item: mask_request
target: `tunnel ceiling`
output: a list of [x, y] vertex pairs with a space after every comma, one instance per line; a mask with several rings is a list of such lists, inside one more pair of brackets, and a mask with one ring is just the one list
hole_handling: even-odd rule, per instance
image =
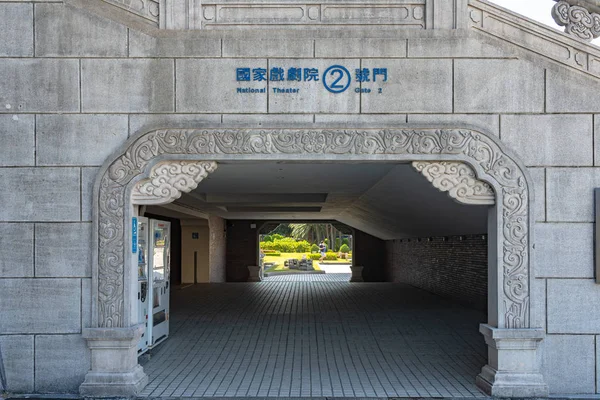
[[279, 163], [242, 163], [220, 164], [217, 170], [200, 183], [195, 191], [184, 195], [172, 206], [198, 216], [203, 213], [217, 215], [227, 219], [300, 220], [335, 220], [383, 239], [485, 233], [487, 223], [487, 207], [462, 205], [436, 189], [408, 164], [375, 163], [335, 164], [301, 163]]

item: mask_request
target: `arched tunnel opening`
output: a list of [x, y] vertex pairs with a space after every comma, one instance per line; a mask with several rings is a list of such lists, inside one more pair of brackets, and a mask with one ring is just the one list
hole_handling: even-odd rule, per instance
[[[193, 191], [165, 206], [147, 206], [140, 212], [151, 220], [169, 221], [171, 229], [168, 309], [162, 319], [154, 320], [151, 306], [146, 307], [148, 325], [168, 323], [168, 334], [162, 338], [145, 336], [146, 346], [139, 347], [140, 362], [150, 379], [141, 396], [151, 397], [480, 397], [475, 378], [487, 361], [487, 349], [477, 326], [487, 322], [488, 286], [488, 207], [460, 204], [431, 185], [411, 164], [385, 162], [327, 163], [323, 162], [224, 162]], [[327, 235], [293, 236], [290, 226], [303, 224], [329, 226]], [[327, 236], [326, 255], [333, 252], [336, 260], [321, 260], [320, 242]], [[311, 260], [312, 269], [293, 268], [293, 260]], [[260, 282], [252, 282], [253, 268], [260, 268]], [[273, 243], [273, 236], [282, 243], [265, 245], [265, 235]], [[349, 252], [339, 250], [347, 243]]]

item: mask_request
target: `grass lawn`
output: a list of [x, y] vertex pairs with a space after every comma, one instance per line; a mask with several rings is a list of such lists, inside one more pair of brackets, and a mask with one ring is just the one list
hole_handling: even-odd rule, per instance
[[[308, 253], [281, 253], [281, 256], [275, 256], [265, 255], [263, 263], [276, 263], [276, 265], [272, 267], [265, 269], [265, 273], [274, 272], [288, 272], [292, 273], [303, 272], [305, 271], [291, 270], [284, 266], [284, 262], [289, 259], [302, 259], [303, 255]], [[313, 268], [317, 271], [321, 270], [319, 266], [317, 261], [313, 261]]]

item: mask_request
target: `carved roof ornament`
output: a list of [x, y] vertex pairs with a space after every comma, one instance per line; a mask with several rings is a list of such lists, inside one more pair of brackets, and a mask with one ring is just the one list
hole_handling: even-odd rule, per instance
[[596, 38], [600, 37], [600, 0], [554, 0], [558, 3], [552, 8], [552, 15], [556, 23], [561, 26], [565, 26], [565, 32], [587, 41], [591, 41]]
[[476, 175], [472, 168], [465, 163], [457, 162], [428, 162], [418, 161], [411, 164], [419, 172], [440, 191], [445, 192], [451, 197], [461, 204], [474, 205], [495, 205], [495, 195], [491, 186], [484, 182], [477, 179]]
[[213, 161], [166, 161], [157, 164], [152, 169], [149, 178], [142, 180], [136, 184], [132, 192], [132, 200], [133, 204], [158, 205], [163, 204], [167, 204], [181, 197], [182, 193], [187, 193], [196, 188], [201, 181], [217, 169], [217, 163]]

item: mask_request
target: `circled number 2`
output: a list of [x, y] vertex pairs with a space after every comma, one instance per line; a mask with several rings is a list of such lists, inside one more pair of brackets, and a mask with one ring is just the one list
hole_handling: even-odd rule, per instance
[[344, 92], [350, 86], [351, 80], [351, 76], [349, 71], [345, 67], [338, 65], [333, 65], [326, 69], [323, 75], [323, 83], [326, 89], [330, 92], [335, 94]]
[[330, 73], [332, 76], [337, 73], [337, 79], [331, 84], [331, 88], [334, 89], [343, 89], [343, 87], [345, 87], [337, 82], [341, 81], [344, 75], [342, 71], [335, 69], [337, 70], [332, 70]]

